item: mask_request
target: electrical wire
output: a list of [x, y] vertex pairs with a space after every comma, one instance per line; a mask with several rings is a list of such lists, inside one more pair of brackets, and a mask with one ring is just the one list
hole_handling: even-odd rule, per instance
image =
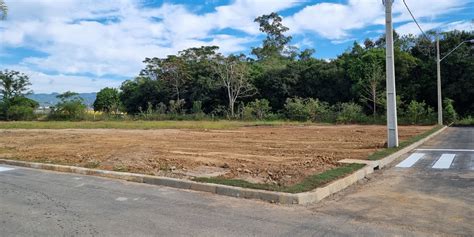
[[422, 33], [424, 37], [430, 41], [431, 41], [430, 39], [423, 30], [419, 24], [415, 17], [411, 11], [409, 7], [405, 1], [406, 0], [403, 0], [403, 2], [406, 8], [410, 14], [412, 18]]

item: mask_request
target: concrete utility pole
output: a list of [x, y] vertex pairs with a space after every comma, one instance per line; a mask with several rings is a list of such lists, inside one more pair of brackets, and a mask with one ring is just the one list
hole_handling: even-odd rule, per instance
[[397, 110], [396, 103], [396, 97], [394, 56], [393, 36], [392, 13], [392, 8], [393, 0], [382, 0], [385, 5], [386, 29], [386, 79], [387, 101], [387, 127], [388, 135], [387, 146], [390, 148], [394, 147], [398, 147], [399, 143], [398, 138]]
[[438, 107], [438, 123], [439, 125], [443, 125], [443, 113], [441, 85], [441, 61], [443, 60], [457, 49], [462, 45], [465, 43], [469, 43], [474, 44], [474, 39], [467, 40], [462, 42], [449, 52], [442, 58], [440, 59], [439, 37], [437, 33], [436, 39], [437, 59], [437, 87]]
[[439, 40], [439, 36], [437, 33], [436, 37], [436, 41], [437, 57], [437, 90], [438, 110], [438, 123], [439, 125], [443, 125], [442, 104], [441, 85], [441, 78], [440, 61], [441, 63], [440, 57]]

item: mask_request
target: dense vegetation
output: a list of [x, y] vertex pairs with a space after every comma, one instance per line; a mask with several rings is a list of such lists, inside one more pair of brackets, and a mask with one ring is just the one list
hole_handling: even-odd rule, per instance
[[[290, 45], [292, 37], [286, 35], [288, 28], [282, 25], [281, 17], [274, 13], [254, 19], [266, 35], [261, 47], [252, 48], [251, 55], [221, 55], [217, 46], [205, 46], [183, 50], [176, 55], [170, 55], [164, 58], [145, 58], [145, 66], [136, 78], [123, 82], [120, 88], [105, 88], [98, 93], [93, 109], [104, 113], [93, 118], [171, 119], [205, 119], [220, 118], [254, 120], [288, 119], [302, 121], [353, 123], [384, 123], [385, 117], [385, 40], [383, 35], [375, 41], [367, 39], [362, 46], [355, 42], [353, 46], [335, 59], [329, 61], [312, 58], [314, 50], [302, 50]], [[411, 35], [401, 36], [395, 33], [395, 58], [398, 111], [401, 123], [434, 123], [436, 103], [436, 54], [434, 43], [424, 38]], [[442, 82], [446, 122], [453, 122], [459, 117], [469, 119], [474, 113], [474, 49], [470, 44], [464, 44], [442, 62]], [[0, 120], [24, 120], [33, 119], [33, 110], [39, 105], [25, 97], [29, 84], [28, 77], [18, 72], [6, 70], [0, 73]], [[59, 96], [61, 100], [52, 110], [46, 118], [66, 120], [70, 119], [79, 120], [87, 118], [84, 107], [76, 94], [68, 92]], [[474, 38], [474, 32], [453, 31], [441, 33], [441, 52], [446, 53], [463, 41]], [[432, 32], [427, 35], [434, 37], [436, 33]]]

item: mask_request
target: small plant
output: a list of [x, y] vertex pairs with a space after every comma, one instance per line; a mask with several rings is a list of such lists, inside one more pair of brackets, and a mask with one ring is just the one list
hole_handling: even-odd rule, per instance
[[89, 161], [83, 166], [86, 168], [95, 168], [99, 167], [100, 163], [99, 161], [93, 160], [94, 161]]
[[454, 123], [457, 119], [457, 114], [454, 108], [453, 102], [455, 102], [447, 97], [443, 102], [443, 120], [445, 124], [449, 124]]
[[124, 172], [128, 172], [129, 170], [127, 166], [123, 165], [119, 164], [121, 165], [116, 165], [113, 167], [113, 171]]

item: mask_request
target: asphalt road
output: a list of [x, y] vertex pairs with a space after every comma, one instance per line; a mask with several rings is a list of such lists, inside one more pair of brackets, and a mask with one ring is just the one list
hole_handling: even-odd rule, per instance
[[[438, 236], [474, 236], [474, 128], [450, 128], [410, 154], [399, 158], [393, 165], [405, 162], [413, 164], [389, 168], [377, 172], [366, 180], [318, 204], [306, 206], [284, 206], [249, 200], [245, 200], [204, 193], [120, 181], [102, 178], [52, 172], [0, 165], [0, 236]], [[443, 156], [439, 166], [444, 168], [433, 168]]]

